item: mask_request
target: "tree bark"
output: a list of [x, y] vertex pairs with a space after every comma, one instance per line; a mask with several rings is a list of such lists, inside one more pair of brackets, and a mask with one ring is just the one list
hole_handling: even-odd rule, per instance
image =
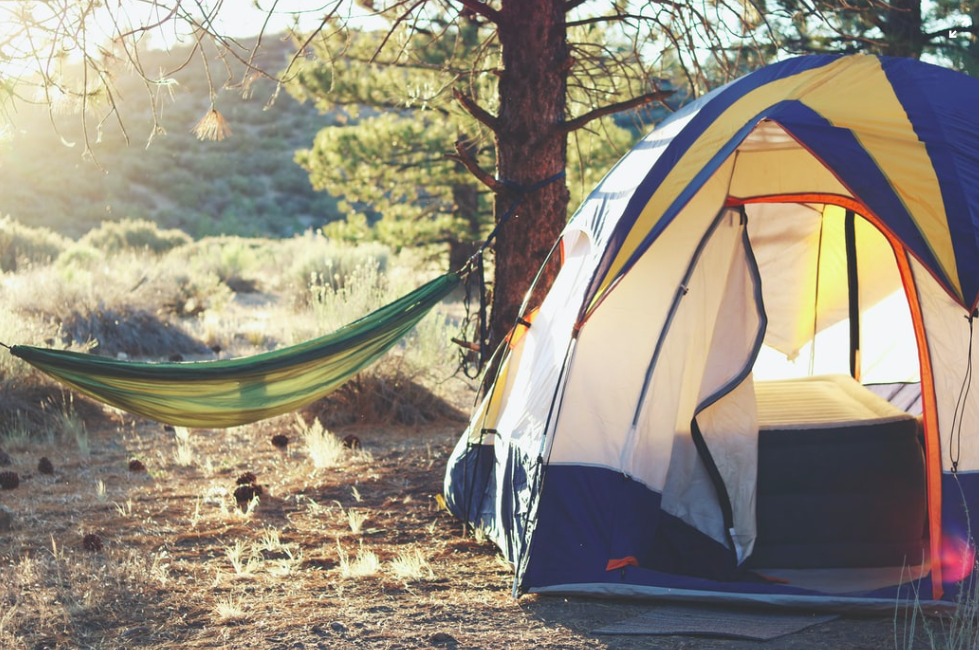
[[449, 270], [454, 271], [461, 269], [476, 252], [482, 227], [480, 220], [477, 190], [474, 185], [458, 184], [453, 186], [452, 192], [457, 215], [463, 218], [466, 223], [466, 230], [461, 238], [453, 238], [448, 241], [450, 254]]
[[884, 27], [885, 37], [886, 54], [890, 56], [908, 57], [917, 59], [921, 56], [924, 45], [924, 40], [921, 9], [921, 0], [891, 0], [888, 5]]
[[[566, 116], [569, 55], [565, 17], [566, 0], [503, 0], [497, 19], [503, 66], [499, 76], [499, 110], [496, 122], [497, 177], [511, 187], [497, 194], [494, 213], [498, 223], [519, 200], [519, 206], [499, 232], [495, 244], [495, 269], [490, 330], [492, 347], [501, 341], [516, 322], [519, 308], [540, 266], [565, 225], [570, 196], [563, 177], [525, 194], [513, 187], [529, 188], [563, 171], [567, 161], [567, 138], [560, 127]], [[549, 287], [557, 269], [552, 265], [541, 280], [541, 287]]]

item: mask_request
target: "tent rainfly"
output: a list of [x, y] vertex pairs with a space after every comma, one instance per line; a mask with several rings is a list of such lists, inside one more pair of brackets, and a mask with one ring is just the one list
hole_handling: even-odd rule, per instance
[[891, 607], [902, 597], [952, 601], [974, 571], [973, 537], [979, 524], [979, 387], [972, 389], [973, 345], [979, 274], [979, 79], [912, 60], [857, 55], [802, 57], [770, 65], [691, 102], [646, 136], [608, 173], [571, 219], [560, 239], [561, 270], [538, 310], [524, 314], [508, 341], [497, 373], [450, 459], [445, 481], [445, 498], [452, 513], [487, 532], [515, 567], [515, 591], [836, 606]]

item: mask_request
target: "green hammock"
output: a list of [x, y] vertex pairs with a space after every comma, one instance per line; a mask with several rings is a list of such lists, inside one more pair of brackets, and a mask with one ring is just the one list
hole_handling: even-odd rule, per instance
[[148, 363], [128, 362], [81, 353], [24, 346], [11, 346], [10, 352], [47, 374], [87, 395], [112, 406], [165, 423], [182, 426], [211, 428], [237, 426], [296, 410], [328, 394], [385, 353], [459, 284], [459, 275], [452, 273], [440, 277], [376, 311], [325, 336], [294, 346], [245, 358], [189, 363]]

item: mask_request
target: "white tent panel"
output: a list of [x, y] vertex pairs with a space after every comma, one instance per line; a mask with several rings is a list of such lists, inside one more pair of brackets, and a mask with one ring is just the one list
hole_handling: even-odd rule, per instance
[[[730, 532], [740, 562], [749, 556], [756, 537], [755, 514], [755, 478], [757, 474], [757, 448], [758, 426], [753, 382], [745, 374], [752, 364], [762, 325], [760, 311], [756, 298], [758, 286], [743, 239], [743, 225], [734, 232], [729, 266], [716, 275], [714, 265], [722, 256], [705, 249], [703, 287], [691, 281], [690, 292], [715, 286], [722, 291], [715, 299], [699, 300], [691, 311], [699, 309], [716, 312], [715, 323], [700, 371], [700, 385], [696, 400], [698, 426], [726, 490], [733, 513], [730, 531], [726, 530], [716, 490], [689, 435], [691, 413], [678, 415], [676, 444], [663, 495], [663, 508], [724, 545]], [[694, 368], [687, 368], [687, 376], [694, 378], [698, 375]], [[725, 239], [728, 232], [718, 232]]]
[[[654, 365], [635, 425], [622, 451], [620, 462], [624, 472], [661, 491], [667, 483], [665, 463], [670, 465], [675, 435], [689, 439], [691, 421], [698, 405], [714, 333], [720, 317], [720, 310], [727, 288], [727, 275], [735, 257], [742, 248], [743, 227], [736, 211], [727, 211], [705, 244], [670, 321], [656, 358], [648, 357]], [[710, 360], [722, 367], [719, 372], [733, 374], [743, 366], [744, 359], [737, 354]], [[645, 385], [644, 372], [638, 382]]]
[[861, 381], [866, 384], [902, 382], [911, 383], [920, 381], [920, 367], [913, 322], [905, 291], [902, 287], [897, 289], [889, 296], [864, 312], [861, 317]]
[[515, 371], [511, 368], [512, 379], [505, 397], [505, 404], [497, 423], [498, 434], [504, 444], [498, 447], [505, 454], [505, 444], [521, 445], [528, 454], [538, 454], [557, 385], [563, 367], [577, 312], [593, 265], [590, 242], [587, 237], [569, 239], [570, 250], [566, 250], [563, 266], [520, 344], [522, 348], [520, 362]]
[[[683, 218], [674, 220], [582, 327], [569, 373], [566, 389], [549, 459], [549, 463], [583, 463], [627, 471], [621, 464], [627, 436], [638, 404], [642, 383], [670, 305], [701, 237], [722, 206], [734, 159], [724, 163], [685, 208]], [[671, 436], [660, 441], [659, 450], [651, 450], [649, 465], [659, 466], [658, 470], [647, 477], [653, 489], [661, 489], [672, 444]]]
[[[833, 373], [849, 372], [849, 339], [847, 325], [849, 314], [848, 274], [844, 229], [845, 209], [833, 205], [755, 204], [747, 207], [752, 246], [764, 281], [763, 290], [765, 308], [769, 318], [766, 345], [783, 353], [790, 362], [804, 349], [807, 360], [799, 366], [809, 372]], [[903, 290], [893, 251], [887, 239], [868, 221], [859, 217], [855, 223], [860, 311], [869, 317], [881, 313], [880, 309], [870, 313], [879, 303]], [[874, 333], [861, 342], [864, 364], [881, 365], [881, 350], [901, 350], [914, 356], [914, 338], [905, 301], [904, 315], [897, 315], [903, 326], [886, 328], [883, 332], [862, 322], [862, 330]], [[895, 381], [914, 375], [914, 363], [899, 376], [880, 380]], [[834, 335], [815, 337], [831, 329]]]
[[979, 436], [974, 435], [979, 429], [979, 379], [970, 378], [970, 374], [979, 362], [979, 346], [974, 339], [978, 334], [970, 328], [967, 311], [947, 294], [917, 260], [910, 258], [915, 285], [919, 295], [934, 379], [942, 454], [942, 468], [946, 471], [952, 470], [952, 460], [958, 460], [958, 471], [979, 471]]
[[[756, 502], [757, 470], [758, 415], [753, 379], [750, 375], [731, 392], [697, 416], [698, 422], [728, 492], [733, 513], [733, 527], [731, 531], [739, 562], [744, 561], [751, 554], [757, 535], [755, 508]], [[709, 523], [701, 520], [695, 526], [703, 531]], [[719, 513], [715, 513], [715, 527], [720, 523]], [[685, 497], [688, 505], [693, 501], [692, 494]], [[718, 540], [716, 527], [712, 537]], [[717, 502], [712, 491], [708, 496]]]
[[814, 338], [815, 306], [818, 288], [816, 271], [820, 264], [820, 245], [822, 230], [822, 215], [819, 207], [800, 204], [757, 204], [746, 207], [749, 219], [748, 230], [760, 274], [766, 280], [762, 286], [763, 300], [768, 318], [766, 344], [792, 359], [804, 344]]

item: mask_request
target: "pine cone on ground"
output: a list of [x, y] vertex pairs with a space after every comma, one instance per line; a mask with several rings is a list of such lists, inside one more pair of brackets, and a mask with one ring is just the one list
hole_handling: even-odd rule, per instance
[[2, 471], [0, 474], [0, 489], [7, 490], [12, 490], [17, 488], [20, 483], [20, 477], [15, 471]]
[[49, 458], [45, 457], [41, 457], [38, 462], [38, 473], [46, 475], [50, 475], [54, 473], [54, 467], [52, 462]]
[[351, 434], [352, 435], [348, 435], [342, 439], [342, 443], [345, 448], [355, 450], [361, 448], [361, 443], [360, 439], [356, 436]]
[[139, 472], [145, 472], [146, 468], [144, 464], [138, 459], [131, 459], [128, 464], [128, 468], [130, 472], [138, 473]]
[[238, 477], [236, 481], [236, 485], [255, 485], [257, 481], [256, 475], [252, 472], [246, 471]]
[[85, 535], [82, 541], [82, 546], [86, 551], [95, 552], [99, 552], [103, 550], [103, 542], [100, 536], [95, 533], [90, 533]]
[[264, 491], [261, 485], [248, 484], [246, 485], [239, 485], [234, 492], [234, 497], [239, 508], [243, 512], [247, 511], [249, 504], [256, 498], [260, 497]]
[[271, 444], [278, 449], [285, 451], [289, 444], [289, 439], [287, 435], [281, 434], [276, 434], [271, 439]]

